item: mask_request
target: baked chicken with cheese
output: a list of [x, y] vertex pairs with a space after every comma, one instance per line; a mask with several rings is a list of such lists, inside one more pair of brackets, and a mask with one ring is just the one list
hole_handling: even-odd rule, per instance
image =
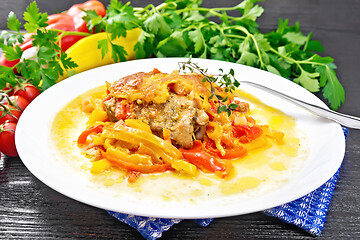
[[[178, 72], [167, 74], [155, 70], [147, 73], [140, 72], [122, 78], [112, 84], [108, 84], [108, 96], [104, 101], [104, 106], [111, 121], [117, 121], [121, 119], [135, 118], [140, 120], [149, 125], [153, 133], [158, 136], [162, 137], [165, 129], [169, 130], [171, 139], [174, 145], [180, 147], [190, 149], [193, 145], [193, 140], [203, 140], [205, 135], [206, 127], [209, 121], [209, 117], [206, 112], [210, 107], [208, 100], [211, 93], [205, 83], [202, 82], [202, 75], [196, 74], [191, 74], [179, 75]], [[219, 87], [216, 91], [222, 91]]]

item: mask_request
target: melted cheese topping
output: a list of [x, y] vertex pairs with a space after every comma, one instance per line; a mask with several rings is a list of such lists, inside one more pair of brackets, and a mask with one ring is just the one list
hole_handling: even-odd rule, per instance
[[[152, 102], [157, 104], [164, 103], [169, 99], [169, 91], [173, 88], [178, 88], [174, 91], [181, 91], [179, 95], [190, 95], [193, 99], [197, 99], [203, 109], [208, 109], [209, 105], [207, 100], [211, 94], [209, 83], [205, 82], [205, 83], [202, 82], [203, 76], [198, 74], [184, 74], [179, 75], [178, 71], [174, 71], [172, 74], [150, 72], [148, 73], [140, 72], [122, 78], [112, 84], [108, 84], [108, 88], [110, 95], [119, 98], [127, 99], [130, 102], [140, 100], [147, 102]], [[220, 91], [220, 88], [216, 88], [217, 91]]]

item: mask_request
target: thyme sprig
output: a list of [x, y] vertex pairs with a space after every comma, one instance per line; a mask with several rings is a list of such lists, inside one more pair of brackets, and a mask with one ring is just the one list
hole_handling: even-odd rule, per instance
[[225, 112], [230, 116], [232, 111], [238, 108], [238, 104], [232, 102], [228, 103], [228, 96], [223, 97], [219, 94], [217, 94], [215, 88], [214, 84], [216, 84], [220, 87], [223, 88], [226, 93], [230, 92], [231, 93], [235, 92], [236, 87], [239, 87], [240, 83], [235, 78], [235, 71], [231, 68], [228, 73], [224, 73], [224, 70], [220, 68], [219, 71], [223, 74], [209, 74], [207, 69], [202, 68], [196, 63], [192, 62], [190, 57], [188, 61], [184, 62], [178, 62], [180, 70], [184, 72], [187, 68], [191, 73], [196, 72], [204, 76], [201, 82], [209, 82], [210, 86], [211, 95], [209, 96], [209, 100], [215, 98], [215, 102], [218, 102], [219, 104], [217, 108], [217, 113], [219, 114]]

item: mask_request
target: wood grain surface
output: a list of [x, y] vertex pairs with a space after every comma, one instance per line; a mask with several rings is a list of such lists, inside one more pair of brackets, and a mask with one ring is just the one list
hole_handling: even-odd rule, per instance
[[[5, 168], [0, 174], [0, 239], [77, 239], [81, 238], [90, 239], [141, 239], [141, 235], [135, 230], [110, 216], [103, 210], [91, 207], [71, 199], [53, 190], [35, 178], [25, 167], [19, 158], [6, 158], [7, 163]], [[258, 22], [263, 32], [268, 32], [276, 28], [279, 18], [288, 18], [291, 24], [299, 20], [302, 31], [306, 33], [313, 32], [313, 39], [318, 40], [324, 45], [325, 51], [322, 55], [333, 57], [338, 68], [338, 76], [345, 89], [346, 95], [346, 102], [338, 111], [345, 113], [360, 116], [360, 79], [359, 75], [360, 65], [360, 0], [269, 0], [259, 3], [265, 8], [265, 12]], [[323, 233], [319, 239], [360, 239], [360, 130], [351, 130], [347, 142], [346, 153], [327, 217]], [[284, 223], [279, 220], [260, 213], [254, 213], [240, 216], [216, 219], [207, 227], [201, 227], [189, 220], [182, 221], [163, 234], [162, 239], [294, 239], [312, 239], [312, 236], [298, 228]], [[6, 29], [6, 18], [9, 11], [13, 11], [20, 17], [31, 0], [0, 0], [0, 29]], [[52, 0], [37, 0], [40, 10], [52, 13], [65, 10], [75, 3], [83, 2], [79, 0], [56, 1]], [[205, 0], [203, 6], [231, 6], [238, 2], [229, 0], [225, 1]], [[149, 3], [158, 4], [163, 1], [143, 1], [137, 0], [132, 2], [132, 6], [143, 6]], [[102, 1], [106, 4], [110, 1]]]

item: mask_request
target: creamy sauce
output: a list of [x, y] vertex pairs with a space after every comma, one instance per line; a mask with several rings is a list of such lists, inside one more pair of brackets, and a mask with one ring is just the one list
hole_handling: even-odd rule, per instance
[[135, 183], [130, 184], [124, 179], [125, 172], [116, 168], [111, 168], [102, 173], [96, 175], [90, 174], [91, 162], [77, 146], [76, 141], [81, 132], [85, 129], [89, 116], [81, 111], [81, 105], [84, 100], [94, 96], [100, 99], [104, 98], [106, 86], [103, 86], [89, 91], [73, 100], [58, 113], [53, 123], [51, 135], [54, 148], [54, 154], [58, 160], [83, 178], [93, 187], [99, 191], [114, 196], [125, 196], [130, 199], [160, 201], [173, 201], [181, 203], [198, 203], [206, 199], [216, 199], [236, 194], [241, 199], [258, 196], [277, 189], [285, 184], [301, 169], [307, 156], [306, 138], [296, 126], [295, 120], [277, 109], [268, 106], [260, 102], [256, 97], [244, 92], [237, 92], [242, 100], [250, 103], [250, 115], [255, 119], [257, 123], [263, 125], [267, 124], [271, 128], [285, 133], [285, 144], [278, 145], [274, 141], [261, 139], [257, 142], [247, 145], [249, 152], [247, 156], [232, 161], [235, 168], [234, 174], [226, 179], [221, 179], [212, 174], [201, 173], [195, 177], [190, 177], [171, 172], [156, 174], [142, 174]]

